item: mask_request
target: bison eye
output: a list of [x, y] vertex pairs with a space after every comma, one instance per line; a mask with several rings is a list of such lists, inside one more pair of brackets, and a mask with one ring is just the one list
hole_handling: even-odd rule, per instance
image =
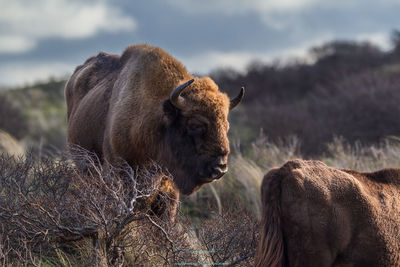
[[200, 135], [205, 133], [206, 129], [206, 125], [204, 123], [196, 122], [197, 123], [190, 122], [187, 127], [188, 133], [191, 135]]

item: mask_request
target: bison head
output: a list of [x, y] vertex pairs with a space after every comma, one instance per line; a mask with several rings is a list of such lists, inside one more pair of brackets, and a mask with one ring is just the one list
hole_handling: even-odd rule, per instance
[[183, 194], [189, 194], [195, 191], [204, 184], [220, 178], [228, 171], [227, 162], [229, 151], [229, 143], [227, 135], [229, 127], [228, 118], [229, 110], [233, 108], [239, 103], [243, 96], [244, 91], [243, 87], [238, 97], [230, 101], [226, 94], [219, 91], [217, 85], [208, 77], [189, 81], [173, 90], [169, 99], [164, 102], [163, 109], [164, 113], [163, 126], [163, 144], [168, 153], [160, 153], [160, 159], [172, 174], [179, 189]]

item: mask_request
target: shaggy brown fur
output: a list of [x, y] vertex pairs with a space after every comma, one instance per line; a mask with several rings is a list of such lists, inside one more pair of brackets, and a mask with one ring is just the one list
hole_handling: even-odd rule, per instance
[[400, 169], [387, 169], [371, 173], [361, 173], [350, 170], [341, 170], [329, 167], [318, 161], [306, 161], [296, 160], [287, 162], [282, 168], [272, 170], [265, 176], [261, 187], [263, 210], [261, 226], [261, 238], [255, 260], [255, 266], [261, 267], [272, 266], [400, 266]]
[[[121, 56], [102, 53], [89, 59], [82, 65], [77, 68], [67, 83], [65, 91], [68, 113], [68, 143], [80, 146], [95, 153], [105, 162], [116, 164], [121, 158], [131, 165], [147, 165], [153, 161], [168, 169], [181, 193], [190, 194], [204, 184], [211, 181], [209, 167], [218, 158], [226, 162], [229, 151], [229, 144], [227, 136], [230, 101], [226, 94], [220, 92], [217, 85], [208, 77], [198, 78], [191, 75], [182, 64], [161, 49], [147, 45], [135, 45], [127, 48]], [[176, 108], [169, 99], [172, 89], [195, 77], [195, 81], [182, 92], [187, 108], [183, 110]]]

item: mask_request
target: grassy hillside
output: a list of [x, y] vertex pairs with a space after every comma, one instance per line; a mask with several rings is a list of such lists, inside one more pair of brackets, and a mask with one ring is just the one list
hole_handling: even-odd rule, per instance
[[[49, 149], [63, 149], [65, 145], [66, 127], [66, 106], [64, 98], [64, 89], [65, 81], [51, 80], [45, 83], [40, 83], [25, 87], [6, 90], [2, 91], [0, 96], [4, 97], [22, 114], [21, 123], [26, 124], [25, 130], [18, 136], [26, 147], [42, 148]], [[11, 112], [6, 117], [13, 116]]]

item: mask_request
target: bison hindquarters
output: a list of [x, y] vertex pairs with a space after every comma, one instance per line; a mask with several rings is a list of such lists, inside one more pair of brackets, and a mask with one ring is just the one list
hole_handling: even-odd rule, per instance
[[329, 167], [318, 161], [306, 161], [297, 160], [286, 163], [282, 168], [271, 170], [264, 178], [261, 190], [263, 209], [261, 225], [261, 238], [256, 255], [255, 266], [396, 266], [400, 266], [400, 230], [398, 226], [400, 222], [400, 170], [388, 169], [372, 173], [360, 173], [348, 170], [341, 170]]

